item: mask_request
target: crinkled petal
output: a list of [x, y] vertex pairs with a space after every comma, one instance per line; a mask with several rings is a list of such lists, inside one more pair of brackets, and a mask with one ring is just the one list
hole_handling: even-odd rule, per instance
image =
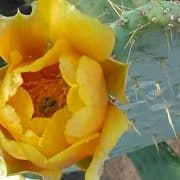
[[35, 72], [39, 71], [44, 68], [51, 65], [56, 64], [58, 63], [60, 54], [66, 52], [68, 48], [68, 44], [67, 43], [64, 39], [59, 39], [61, 40], [56, 41], [54, 45], [41, 57], [37, 59], [33, 62], [28, 64], [23, 64], [17, 68], [16, 69], [17, 72]]
[[23, 143], [20, 144], [20, 149], [21, 147], [25, 155], [26, 159], [30, 161], [35, 165], [42, 168], [46, 168], [46, 164], [47, 160], [45, 156], [41, 153], [34, 147], [31, 145]]
[[94, 154], [93, 159], [89, 167], [86, 172], [86, 180], [99, 180], [99, 179], [102, 174], [102, 169], [104, 164], [104, 160], [107, 158], [108, 154], [116, 144], [121, 135], [128, 129], [128, 122], [126, 114], [112, 105], [110, 105], [107, 117], [107, 119], [105, 122], [103, 130], [101, 135], [99, 144], [98, 145]]
[[15, 158], [22, 160], [27, 160], [23, 151], [20, 147], [20, 142], [14, 141], [15, 140], [10, 140], [6, 139], [2, 133], [1, 131], [0, 133], [0, 144], [2, 149], [10, 155]]
[[103, 110], [106, 106], [107, 104], [107, 93], [106, 88], [103, 71], [101, 67], [95, 60], [90, 58], [86, 56], [84, 56], [80, 59], [77, 71], [77, 76], [76, 74], [77, 81], [79, 88], [79, 93], [81, 98], [87, 106], [98, 106], [100, 105]]
[[[30, 171], [33, 172], [34, 172], [42, 176], [46, 179], [48, 179], [59, 180], [61, 176], [61, 174], [62, 174], [60, 169], [59, 168], [55, 169], [46, 169], [48, 168], [43, 169], [36, 166], [31, 163], [32, 162], [27, 161], [23, 161], [21, 160], [25, 165], [31, 165], [30, 168], [34, 168]], [[40, 138], [34, 133], [32, 132], [34, 131], [28, 130], [25, 134], [21, 140], [22, 140], [22, 142], [29, 144], [36, 148], [38, 151], [43, 152], [43, 149], [44, 147], [40, 147], [39, 144], [41, 143], [39, 143], [41, 138]], [[26, 171], [30, 169], [26, 169], [30, 167], [29, 166], [28, 167], [24, 167], [25, 172]], [[16, 161], [19, 161], [17, 158]], [[50, 148], [48, 147], [46, 147], [46, 148]], [[22, 172], [22, 169], [21, 170]]]
[[27, 122], [28, 124], [28, 128], [32, 130], [39, 136], [40, 136], [42, 135], [44, 131], [47, 126], [48, 122], [52, 119], [48, 118], [39, 117], [35, 117], [31, 119]]
[[6, 166], [5, 169], [6, 172], [4, 173], [7, 175], [20, 174], [18, 173], [26, 171], [35, 172], [40, 172], [42, 169], [34, 165], [30, 162], [25, 160], [22, 160], [14, 158], [11, 156], [6, 152], [1, 150], [1, 151], [5, 165]]
[[79, 139], [83, 139], [84, 137], [88, 136], [93, 133], [98, 131], [98, 130], [102, 128], [102, 124], [97, 124], [100, 118], [103, 118], [98, 115], [100, 114], [96, 114], [96, 112], [94, 109], [86, 107], [84, 107], [77, 111], [78, 112], [73, 113], [73, 115], [71, 119], [69, 119], [66, 129], [65, 134], [66, 134], [67, 140], [69, 144], [73, 144], [79, 140]]
[[34, 111], [34, 108], [32, 100], [29, 94], [26, 90], [21, 87], [19, 87], [16, 94], [9, 100], [8, 104], [9, 104], [13, 107], [20, 118], [21, 119], [21, 123], [24, 129], [27, 129], [28, 127], [28, 120], [31, 119], [32, 116]]
[[25, 61], [30, 61], [42, 56], [47, 49], [48, 41], [48, 32], [46, 27], [43, 23], [38, 17], [37, 15], [25, 16], [18, 13], [17, 15], [11, 18], [6, 19], [6, 18], [2, 19], [1, 17], [0, 22], [0, 52], [0, 56], [6, 61], [10, 64], [11, 62], [14, 63], [12, 59], [10, 59], [10, 55], [11, 51], [17, 50], [22, 56], [22, 60]]
[[26, 130], [21, 139], [21, 142], [32, 145], [33, 146], [38, 150], [40, 150], [39, 143], [41, 138], [35, 133], [31, 130], [29, 129], [30, 130]]
[[95, 60], [90, 58], [86, 56], [84, 56], [80, 59], [77, 71], [77, 77], [76, 75], [78, 85], [79, 87], [79, 93], [81, 97], [81, 98], [87, 106], [94, 106], [99, 105], [103, 110], [105, 106], [106, 108], [107, 102], [107, 94], [104, 76], [103, 71], [101, 67]]
[[50, 157], [55, 155], [56, 154], [61, 151], [68, 146], [64, 132], [65, 132], [65, 128], [67, 121], [71, 116], [71, 114], [66, 106], [64, 108], [57, 111], [52, 117], [48, 123], [46, 128], [42, 136], [42, 139], [40, 143], [40, 146], [42, 150], [43, 154], [45, 154], [46, 157]]
[[51, 17], [51, 13], [53, 12], [54, 7], [58, 6], [58, 0], [38, 0], [37, 3], [37, 11], [46, 23], [48, 25], [49, 25]]
[[4, 77], [7, 71], [8, 67], [7, 64], [6, 66], [0, 67], [0, 83], [1, 81]]
[[126, 84], [126, 80], [128, 68], [128, 64], [124, 64], [120, 63], [119, 62], [114, 60], [109, 59], [103, 62], [102, 61], [102, 66], [104, 71], [108, 93], [109, 94], [116, 98], [122, 103], [127, 103], [127, 97], [125, 92]]
[[[60, 54], [62, 50], [64, 52], [67, 46], [64, 40], [59, 40], [61, 41], [57, 41], [51, 49], [43, 56], [32, 63], [31, 63], [27, 65], [22, 64], [15, 69], [14, 69], [10, 66], [7, 71], [6, 75], [0, 87], [0, 106], [4, 105], [8, 100], [11, 96], [15, 95], [16, 91], [17, 93], [17, 89], [23, 82], [23, 78], [22, 80], [21, 73], [24, 72], [35, 72], [40, 70], [44, 68], [45, 67], [58, 63], [59, 58], [59, 54]], [[12, 56], [18, 56], [18, 52], [16, 51], [15, 51]]]
[[6, 129], [16, 140], [20, 139], [23, 133], [23, 130], [21, 124], [20, 119], [16, 112], [15, 113], [15, 109], [9, 105], [5, 105], [5, 106], [0, 108], [0, 125]]
[[87, 55], [96, 59], [101, 60], [105, 59], [110, 56], [111, 53], [114, 45], [115, 39], [114, 34], [111, 28], [105, 25], [104, 25], [98, 20], [96, 18], [90, 17], [84, 14], [79, 11], [72, 5], [66, 1], [64, 0], [60, 0], [59, 5], [54, 8], [52, 14], [51, 28], [50, 35], [53, 40], [56, 40], [58, 36], [65, 36], [74, 48], [83, 53]]
[[68, 92], [66, 100], [67, 102], [67, 104], [69, 108], [72, 112], [76, 112], [77, 111], [83, 107], [85, 106], [85, 105], [80, 97], [79, 92], [79, 87], [75, 86], [71, 88], [70, 88]]
[[93, 154], [95, 149], [98, 144], [99, 140], [99, 133], [96, 133], [74, 144], [67, 148], [63, 151], [53, 157], [48, 160], [48, 167], [54, 168], [58, 168], [62, 169], [71, 165], [78, 161], [90, 156]]
[[[68, 109], [66, 105], [64, 108], [59, 110], [55, 112], [51, 118], [47, 118], [46, 125], [45, 129], [43, 129], [42, 137], [37, 136], [32, 130], [27, 130], [23, 137], [21, 139], [22, 142], [29, 144], [33, 146], [47, 157], [51, 157], [65, 149], [68, 145], [64, 132], [67, 121], [71, 116], [71, 112]], [[40, 120], [40, 119], [34, 118], [32, 121]], [[37, 127], [36, 132], [38, 128], [38, 132], [39, 131], [39, 127]], [[41, 118], [42, 121], [44, 119], [42, 118]], [[43, 121], [39, 122], [42, 123], [42, 122]]]
[[[14, 64], [10, 64], [7, 70], [4, 78], [1, 84], [0, 89], [0, 106], [1, 106], [5, 105], [9, 98], [15, 94], [17, 90], [17, 86], [18, 88], [22, 82], [22, 80], [20, 74], [16, 73], [17, 72], [12, 73], [12, 69], [13, 67], [16, 63]], [[10, 59], [13, 59], [17, 62], [19, 62], [22, 58], [21, 54], [17, 51], [15, 50], [10, 53]]]
[[66, 129], [66, 134], [67, 136], [79, 138], [84, 137], [99, 130], [102, 126], [107, 108], [107, 96], [104, 78], [103, 73], [101, 67], [97, 62], [90, 58], [84, 56], [80, 60], [78, 67], [77, 74], [77, 81], [79, 88], [79, 95], [85, 105], [84, 107], [83, 107], [73, 114], [71, 119], [69, 119]]
[[60, 65], [60, 69], [64, 80], [71, 86], [75, 84], [76, 84], [76, 74], [78, 63], [79, 58], [79, 54], [71, 51], [70, 49], [69, 51], [63, 52], [61, 53], [59, 61]]
[[45, 169], [40, 168], [34, 165], [30, 162], [29, 161], [16, 159], [14, 158], [4, 151], [2, 151], [3, 161], [4, 159], [5, 167], [4, 174], [5, 174], [9, 176], [17, 174], [26, 173], [30, 173], [28, 172], [42, 176], [46, 179], [55, 180], [59, 180], [61, 176], [61, 173], [59, 169], [55, 170], [51, 170]]
[[8, 155], [15, 159], [27, 161], [30, 161], [33, 165], [39, 167], [37, 168], [44, 169], [55, 170], [60, 169], [60, 170], [71, 165], [76, 162], [92, 155], [93, 154], [95, 149], [99, 142], [99, 134], [97, 133], [80, 141], [73, 145], [67, 148], [63, 151], [54, 156], [48, 160], [47, 159], [47, 158], [40, 153], [36, 148], [29, 144], [24, 143], [11, 140], [7, 139], [0, 131], [0, 143], [1, 147], [4, 152], [8, 153]]
[[37, 166], [41, 168], [46, 168], [46, 164], [47, 160], [45, 156], [44, 156], [34, 147], [32, 145], [17, 141], [7, 139], [3, 134], [4, 133], [0, 132], [0, 142], [1, 148], [11, 156], [14, 158], [22, 160], [25, 160], [29, 161], [36, 166]]

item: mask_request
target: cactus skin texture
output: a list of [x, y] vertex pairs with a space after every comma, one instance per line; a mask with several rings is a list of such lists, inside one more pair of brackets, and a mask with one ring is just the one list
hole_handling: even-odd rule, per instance
[[123, 6], [128, 9], [135, 8], [139, 7], [140, 6], [144, 5], [151, 1], [152, 0], [112, 0], [113, 3], [119, 5]]
[[[156, 1], [154, 1], [149, 3], [134, 10], [132, 10], [128, 11], [121, 16], [116, 22], [111, 25], [114, 29], [116, 34], [117, 40], [116, 46], [115, 53], [116, 54], [123, 58], [124, 53], [125, 54], [127, 55], [127, 52], [122, 52], [122, 50], [126, 49], [125, 47], [129, 40], [129, 44], [131, 43], [130, 39], [139, 39], [138, 35], [139, 36], [140, 36], [150, 30], [159, 29], [163, 29], [164, 27], [164, 34], [169, 31], [173, 30], [180, 27], [180, 3], [174, 2], [163, 2], [159, 3]], [[121, 52], [118, 51], [121, 50]]]
[[103, 22], [108, 23], [112, 23], [117, 20], [117, 15], [112, 8], [108, 1], [109, 0], [68, 0], [72, 3], [79, 9], [87, 14], [92, 16], [97, 17]]
[[[97, 16], [104, 22], [108, 23], [114, 30], [116, 34], [116, 45], [113, 54], [115, 56], [122, 62], [128, 62], [130, 65], [127, 82], [127, 94], [129, 98], [129, 103], [126, 105], [119, 104], [120, 108], [127, 112], [129, 119], [132, 120], [132, 133], [131, 131], [125, 134], [111, 153], [110, 156], [115, 156], [122, 152], [129, 152], [153, 144], [163, 141], [165, 141], [176, 136], [180, 135], [180, 52], [180, 2], [176, 1], [160, 1], [156, 0], [152, 1], [114, 0], [110, 1], [106, 0], [80, 0], [75, 3], [80, 9], [86, 11], [89, 15]], [[108, 12], [103, 14], [103, 10]], [[124, 5], [124, 9], [122, 8], [122, 4]], [[139, 2], [138, 4], [134, 2]]]
[[141, 148], [145, 146], [170, 139], [180, 134], [179, 108], [180, 108], [179, 100], [180, 96], [180, 75], [179, 71], [180, 63], [180, 18], [179, 14], [180, 10], [180, 4], [176, 2], [161, 2], [153, 1], [136, 9], [125, 12], [112, 26], [116, 33], [117, 43], [113, 53], [122, 61], [131, 63], [129, 70], [127, 85], [127, 92], [129, 99], [129, 104], [123, 108], [127, 111], [129, 118], [135, 121], [134, 125], [139, 131], [140, 137], [136, 131], [125, 135], [118, 144], [116, 148], [112, 151], [111, 156], [117, 155], [121, 151], [126, 152]]

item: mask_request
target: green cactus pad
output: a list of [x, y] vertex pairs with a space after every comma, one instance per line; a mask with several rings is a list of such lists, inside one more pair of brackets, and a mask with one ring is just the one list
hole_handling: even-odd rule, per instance
[[[171, 1], [137, 1], [131, 1], [115, 0], [111, 2], [116, 4], [110, 4], [108, 0], [90, 1], [80, 0], [75, 3], [80, 9], [91, 15], [96, 16], [103, 13], [105, 10], [109, 12], [99, 19], [109, 24], [114, 30], [116, 34], [116, 44], [113, 55], [122, 62], [128, 62], [130, 65], [127, 82], [127, 94], [129, 98], [129, 102], [126, 106], [119, 105], [120, 108], [127, 112], [129, 118], [134, 124], [133, 130], [125, 134], [111, 153], [110, 156], [115, 156], [122, 152], [127, 152], [136, 150], [149, 145], [170, 139], [180, 134], [180, 115], [179, 111], [180, 107], [180, 74], [179, 76], [180, 68], [180, 13], [180, 3]], [[118, 11], [119, 14], [112, 8], [117, 4], [120, 8], [124, 5], [123, 11]]]

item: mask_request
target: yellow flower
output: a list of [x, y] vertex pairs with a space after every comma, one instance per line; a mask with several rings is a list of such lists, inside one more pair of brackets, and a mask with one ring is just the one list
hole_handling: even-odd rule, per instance
[[73, 164], [91, 158], [86, 171], [86, 180], [98, 180], [100, 176], [100, 169], [109, 152], [115, 145], [122, 133], [127, 130], [128, 126], [127, 118], [125, 113], [118, 109], [108, 101], [108, 96], [111, 95], [118, 99], [121, 103], [127, 102], [125, 91], [125, 84], [128, 65], [120, 63], [110, 58], [111, 53], [114, 45], [114, 34], [108, 26], [102, 24], [96, 19], [88, 16], [78, 11], [75, 7], [64, 0], [39, 0], [37, 3], [31, 16], [25, 16], [18, 14], [14, 17], [0, 19], [0, 56], [8, 63], [8, 67], [0, 69], [0, 143], [1, 151], [5, 161], [8, 173], [17, 173], [23, 171], [29, 171], [44, 174], [54, 180], [58, 177], [60, 171]]

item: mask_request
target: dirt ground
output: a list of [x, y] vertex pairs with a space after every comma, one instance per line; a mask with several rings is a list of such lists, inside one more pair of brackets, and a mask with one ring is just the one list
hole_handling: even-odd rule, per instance
[[126, 155], [122, 155], [120, 156], [107, 161], [105, 164], [103, 176], [102, 176], [101, 180], [140, 180], [140, 178], [134, 166], [130, 160], [128, 159]]
[[[126, 155], [122, 155], [120, 156], [107, 161], [105, 164], [103, 176], [102, 176], [101, 180], [141, 180], [141, 179], [138, 174], [138, 173], [135, 168], [131, 161], [128, 159]], [[81, 172], [76, 172], [62, 178], [62, 180], [84, 180], [84, 174]], [[179, 138], [177, 139], [176, 139], [168, 141], [168, 143], [179, 156], [180, 154], [180, 138]]]

